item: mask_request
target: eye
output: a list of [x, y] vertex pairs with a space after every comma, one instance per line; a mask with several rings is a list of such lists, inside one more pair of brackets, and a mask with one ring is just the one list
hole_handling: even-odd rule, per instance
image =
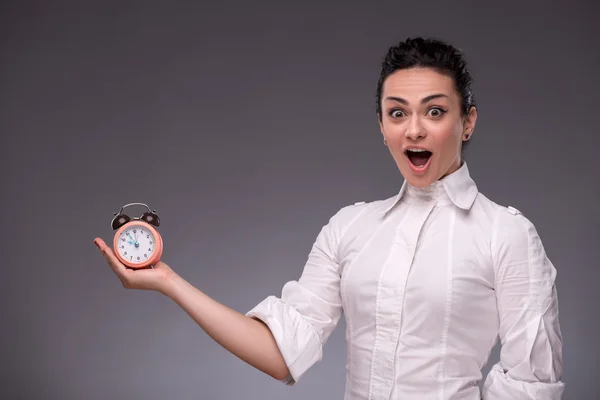
[[428, 110], [428, 115], [432, 117], [439, 117], [443, 115], [446, 111], [439, 107], [434, 107]]
[[405, 115], [404, 114], [403, 111], [398, 109], [394, 109], [389, 112], [389, 115], [393, 118], [400, 118]]

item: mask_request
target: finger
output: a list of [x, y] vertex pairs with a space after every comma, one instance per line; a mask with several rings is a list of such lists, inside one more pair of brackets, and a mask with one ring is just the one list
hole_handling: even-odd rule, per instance
[[114, 254], [111, 248], [100, 238], [95, 238], [94, 242], [101, 252], [103, 256], [113, 271], [118, 274], [121, 279], [126, 272], [126, 267], [121, 263], [119, 261]]
[[114, 265], [108, 252], [110, 250], [107, 244], [100, 238], [95, 238], [94, 243], [98, 248], [100, 251], [102, 255], [108, 263], [110, 267], [115, 271], [113, 272], [119, 272], [117, 271], [117, 267], [118, 266]]

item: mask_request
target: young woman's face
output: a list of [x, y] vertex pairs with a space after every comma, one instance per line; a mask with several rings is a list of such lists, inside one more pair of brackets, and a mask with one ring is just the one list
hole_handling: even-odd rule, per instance
[[463, 117], [461, 113], [461, 100], [451, 77], [428, 68], [410, 68], [396, 71], [385, 80], [382, 90], [380, 128], [389, 149], [400, 171], [409, 184], [420, 188], [425, 187], [458, 169], [461, 164], [461, 142], [468, 139], [472, 134], [477, 116], [476, 110], [473, 106], [468, 115]]

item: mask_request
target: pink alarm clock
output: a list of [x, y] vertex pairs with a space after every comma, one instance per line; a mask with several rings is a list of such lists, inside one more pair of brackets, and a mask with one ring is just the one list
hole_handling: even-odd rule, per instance
[[[134, 269], [151, 268], [161, 259], [163, 248], [163, 241], [161, 235], [156, 229], [160, 224], [159, 218], [155, 210], [151, 210], [145, 203], [131, 203], [123, 206], [119, 212], [114, 214], [114, 218], [111, 222], [111, 227], [117, 230], [114, 237], [113, 244], [113, 248], [115, 255], [121, 263], [128, 267]], [[133, 205], [143, 205], [149, 210], [139, 217], [130, 218], [128, 215], [122, 213], [124, 208]]]

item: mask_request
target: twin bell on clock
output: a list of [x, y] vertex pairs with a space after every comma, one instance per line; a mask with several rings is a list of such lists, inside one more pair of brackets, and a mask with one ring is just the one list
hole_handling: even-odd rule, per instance
[[[121, 263], [130, 268], [135, 269], [139, 269], [151, 267], [159, 261], [162, 255], [163, 245], [162, 237], [156, 229], [160, 224], [160, 220], [155, 210], [151, 210], [145, 203], [130, 203], [123, 206], [118, 213], [114, 213], [114, 217], [111, 222], [112, 229], [116, 230], [113, 242], [113, 247], [115, 255]], [[138, 205], [146, 207], [148, 211], [144, 212], [141, 216], [132, 218], [123, 213], [123, 209], [134, 205]]]

